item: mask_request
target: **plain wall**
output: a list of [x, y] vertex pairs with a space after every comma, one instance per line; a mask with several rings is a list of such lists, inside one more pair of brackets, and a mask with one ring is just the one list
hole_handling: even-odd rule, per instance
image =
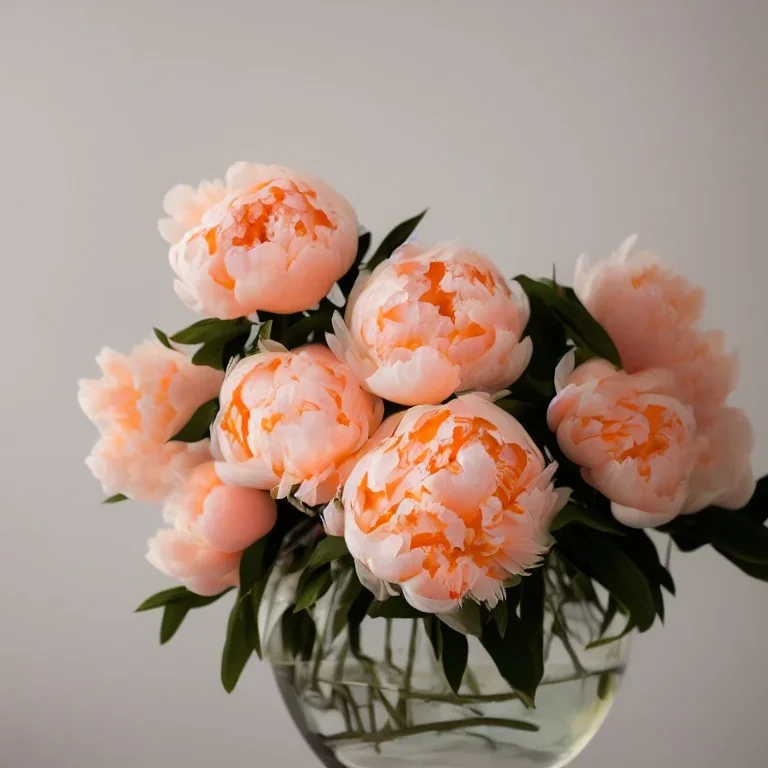
[[[135, 504], [100, 507], [101, 491], [82, 463], [96, 435], [76, 405], [76, 379], [97, 374], [93, 358], [103, 343], [126, 351], [157, 326], [174, 331], [195, 319], [175, 298], [166, 247], [155, 230], [163, 194], [172, 184], [220, 176], [231, 162], [242, 159], [288, 164], [314, 172], [343, 192], [376, 235], [428, 205], [422, 240], [459, 239], [494, 257], [511, 276], [520, 272], [569, 278], [580, 251], [603, 257], [630, 232], [710, 291], [707, 320], [742, 351], [742, 383], [732, 401], [750, 410], [757, 433], [754, 467], [762, 475], [768, 465], [768, 413], [765, 408], [766, 236], [768, 157], [768, 2], [697, 0], [538, 2], [341, 2], [0, 0], [0, 404], [0, 495], [0, 766], [6, 768], [99, 768], [317, 765], [289, 722], [266, 666], [251, 665], [231, 698], [219, 687], [218, 668], [226, 615], [223, 603], [191, 617], [168, 648], [157, 645], [158, 615], [132, 615], [139, 600], [170, 583], [143, 560], [147, 539], [161, 523], [159, 509]], [[638, 639], [625, 685], [607, 724], [575, 766], [594, 768], [765, 766], [768, 752], [766, 657], [768, 586], [751, 581], [711, 553], [675, 557], [678, 598], [669, 604], [667, 624]]]

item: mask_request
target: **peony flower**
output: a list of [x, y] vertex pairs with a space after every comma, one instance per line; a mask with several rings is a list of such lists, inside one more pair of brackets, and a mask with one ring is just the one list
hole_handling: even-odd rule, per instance
[[211, 368], [196, 366], [182, 353], [167, 348], [155, 341], [145, 341], [126, 356], [105, 347], [96, 360], [103, 373], [102, 379], [81, 381], [79, 387], [79, 403], [89, 419], [97, 425], [102, 435], [86, 462], [108, 494], [123, 493], [137, 500], [154, 501], [163, 499], [190, 468], [210, 458], [208, 441], [191, 444], [167, 441], [183, 427], [198, 407], [218, 394], [223, 374]]
[[282, 313], [291, 313], [308, 309], [329, 293], [336, 280], [349, 270], [356, 256], [358, 240], [358, 225], [354, 210], [344, 198], [321, 180], [284, 167], [240, 162], [229, 168], [225, 184], [204, 182], [198, 190], [184, 186], [176, 186], [165, 196], [164, 207], [170, 218], [160, 221], [161, 234], [171, 243], [170, 262], [176, 274], [175, 289], [182, 300], [190, 307], [206, 315], [225, 319], [248, 315], [260, 310]]
[[239, 566], [243, 550], [268, 533], [274, 525], [276, 518], [276, 504], [265, 492], [241, 487], [225, 485], [216, 472], [214, 462], [209, 461], [192, 470], [181, 485], [167, 501], [164, 511], [164, 519], [174, 527], [160, 530], [149, 542], [148, 561], [164, 573], [178, 579], [190, 590], [202, 595], [213, 595], [239, 583]]
[[755, 490], [756, 484], [751, 465], [751, 455], [753, 447], [753, 431], [748, 418], [742, 410], [735, 408], [724, 408], [713, 421], [700, 430], [703, 446], [691, 476], [689, 494], [683, 512], [689, 513], [698, 511], [712, 504], [729, 509], [739, 509], [748, 503]]
[[361, 275], [349, 299], [344, 322], [339, 315], [334, 317], [335, 336], [328, 335], [328, 346], [352, 368], [370, 391], [388, 400], [407, 405], [438, 403], [457, 391], [471, 390], [495, 391], [515, 381], [526, 368], [532, 353], [531, 338], [521, 339], [530, 312], [527, 297], [517, 283], [506, 281], [491, 262], [479, 254], [453, 244], [439, 245], [429, 250], [410, 244], [401, 248], [372, 272]]
[[322, 345], [309, 345], [290, 352], [276, 343], [272, 349], [241, 360], [226, 378], [221, 393], [221, 408], [212, 432], [218, 473], [225, 482], [266, 490], [277, 488], [278, 497], [284, 497], [297, 485], [296, 497], [310, 505], [328, 502], [346, 475], [350, 461], [380, 424], [383, 412], [382, 402], [362, 389], [350, 370]]
[[168, 499], [164, 511], [164, 519], [178, 529], [199, 534], [213, 547], [221, 552], [230, 553], [242, 551], [269, 532], [276, 522], [276, 503], [265, 491], [224, 484], [216, 471], [214, 461], [209, 461], [193, 469], [176, 492]]
[[239, 585], [239, 568], [242, 552], [227, 553], [217, 550], [204, 538], [198, 534], [173, 528], [160, 529], [149, 542], [148, 561], [159, 570], [167, 575], [180, 580], [190, 591], [206, 596], [218, 594], [228, 588]]
[[670, 521], [682, 510], [689, 490], [689, 479], [699, 448], [696, 435], [696, 423], [691, 409], [669, 394], [677, 387], [673, 376], [665, 371], [651, 371], [635, 374], [618, 371], [604, 360], [591, 361], [573, 370], [574, 354], [570, 352], [557, 367], [556, 382], [558, 393], [548, 408], [548, 424], [557, 435], [560, 448], [570, 460], [581, 466], [584, 480], [611, 500], [613, 513], [620, 522], [633, 527], [657, 526]]
[[592, 265], [584, 255], [578, 260], [575, 278], [575, 291], [588, 310], [606, 330], [616, 345], [625, 371], [632, 373], [648, 369], [663, 368], [673, 372], [683, 390], [682, 396], [685, 402], [692, 405], [699, 420], [710, 418], [722, 407], [735, 386], [737, 377], [737, 363], [735, 355], [726, 352], [723, 334], [716, 332], [703, 332], [699, 326], [703, 309], [703, 291], [664, 265], [654, 254], [635, 250], [636, 236], [625, 241], [611, 259]]
[[568, 495], [553, 488], [554, 464], [545, 467], [544, 457], [515, 418], [484, 398], [470, 393], [437, 407], [414, 407], [405, 413], [391, 435], [380, 440], [358, 459], [343, 489], [344, 536], [364, 584], [384, 598], [395, 584], [415, 608], [432, 613], [452, 612], [467, 598], [494, 605], [503, 595], [504, 584], [512, 577], [538, 565], [551, 543], [547, 528]]

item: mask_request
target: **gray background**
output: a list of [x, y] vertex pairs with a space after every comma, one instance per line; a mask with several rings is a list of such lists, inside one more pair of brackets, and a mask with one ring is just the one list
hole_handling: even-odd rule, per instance
[[[143, 561], [146, 539], [160, 523], [158, 509], [131, 505], [106, 508], [82, 461], [96, 434], [75, 406], [76, 378], [95, 374], [94, 355], [105, 342], [125, 351], [156, 325], [172, 331], [195, 319], [174, 298], [164, 244], [155, 230], [163, 193], [175, 182], [217, 177], [237, 158], [291, 164], [325, 177], [355, 204], [361, 220], [378, 233], [429, 204], [423, 240], [459, 238], [496, 258], [509, 273], [549, 274], [554, 261], [565, 279], [581, 250], [602, 257], [631, 231], [711, 291], [707, 319], [742, 347], [743, 379], [734, 401], [751, 411], [758, 437], [754, 466], [762, 473], [768, 464], [768, 415], [764, 406], [767, 265], [765, 247], [768, 159], [768, 3], [740, 1], [572, 2], [205, 2], [1, 1], [0, 10], [0, 310], [2, 314], [0, 472], [3, 515], [0, 543], [0, 763], [5, 768], [97, 768], [315, 765], [278, 701], [267, 666], [251, 665], [234, 696], [224, 694], [217, 679], [225, 605], [193, 615], [169, 648], [157, 646], [157, 615], [132, 616], [132, 607], [168, 582]], [[768, 750], [766, 660], [768, 591], [708, 553], [676, 559], [679, 598], [670, 605], [668, 624], [639, 639], [624, 690], [607, 724], [575, 766], [597, 768], [661, 766], [764, 767]]]

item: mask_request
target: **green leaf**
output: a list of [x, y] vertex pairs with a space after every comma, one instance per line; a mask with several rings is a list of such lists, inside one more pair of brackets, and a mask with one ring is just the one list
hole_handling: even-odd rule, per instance
[[508, 622], [508, 604], [506, 600], [500, 600], [493, 609], [491, 613], [493, 620], [496, 624], [499, 634], [503, 637], [506, 633]]
[[627, 529], [613, 519], [599, 513], [598, 511], [569, 502], [558, 514], [550, 526], [550, 532], [555, 532], [570, 524], [580, 524], [602, 532], [623, 536], [627, 536]]
[[399, 224], [387, 234], [373, 255], [365, 264], [365, 269], [372, 270], [391, 255], [395, 250], [406, 242], [423, 218], [427, 211], [426, 209], [417, 215]]
[[271, 318], [267, 320], [260, 326], [259, 331], [258, 338], [263, 341], [267, 341], [272, 338], [273, 320]]
[[162, 607], [171, 602], [185, 599], [190, 593], [186, 587], [181, 586], [164, 590], [153, 595], [142, 602], [135, 611], [136, 613], [155, 609]]
[[370, 606], [374, 599], [371, 592], [363, 588], [350, 606], [347, 617], [347, 623], [349, 644], [351, 652], [358, 658], [361, 656], [360, 635], [360, 626], [367, 613]]
[[445, 676], [453, 692], [458, 693], [467, 666], [469, 649], [467, 637], [463, 634], [452, 629], [441, 622], [440, 629], [442, 640], [442, 653], [440, 659]]
[[170, 602], [165, 605], [160, 632], [160, 643], [165, 644], [174, 636], [190, 609], [190, 605], [183, 601], [180, 602]]
[[315, 340], [324, 342], [324, 333], [332, 331], [332, 318], [336, 308], [330, 303], [321, 306], [319, 310], [313, 312], [294, 323], [284, 335], [283, 342], [289, 349], [306, 343], [310, 334], [315, 332]]
[[525, 632], [531, 652], [533, 676], [536, 688], [543, 678], [544, 670], [544, 652], [545, 590], [543, 566], [530, 572], [528, 576], [521, 582], [521, 592], [519, 608], [520, 612], [520, 620]]
[[515, 278], [530, 298], [535, 299], [554, 313], [565, 326], [570, 337], [577, 345], [612, 363], [621, 368], [620, 357], [614, 344], [605, 330], [592, 316], [576, 296], [572, 289], [557, 286], [547, 280], [536, 280], [524, 275], [520, 275]]
[[374, 600], [368, 611], [368, 616], [375, 618], [400, 619], [418, 619], [424, 616], [423, 612], [419, 611], [408, 603], [403, 596], [398, 595], [389, 598], [384, 601]]
[[331, 623], [331, 639], [334, 640], [341, 633], [348, 622], [349, 611], [353, 603], [363, 591], [364, 589], [352, 568], [346, 573], [346, 581], [338, 596], [336, 603], [333, 609], [334, 612]]
[[448, 613], [436, 614], [438, 619], [443, 622], [456, 631], [466, 635], [470, 635], [478, 637], [481, 635], [483, 622], [480, 607], [476, 602], [467, 599], [459, 608]]
[[214, 341], [224, 341], [248, 331], [251, 323], [245, 318], [240, 318], [232, 320], [224, 320], [212, 318], [208, 318], [199, 321], [171, 336], [171, 340], [178, 343], [188, 345], [201, 344]]
[[248, 547], [243, 553], [240, 563], [239, 570], [240, 588], [241, 596], [248, 593], [265, 573], [265, 556], [268, 540], [266, 536], [260, 539]]
[[494, 662], [500, 674], [517, 694], [526, 706], [533, 708], [537, 684], [533, 658], [520, 621], [516, 614], [509, 612], [510, 623], [503, 638], [499, 633], [496, 625], [493, 621], [484, 627], [481, 639], [481, 643]]
[[104, 499], [101, 503], [107, 505], [117, 503], [124, 501], [129, 500], [129, 497], [121, 493], [117, 493]]
[[343, 294], [347, 298], [360, 272], [360, 267], [370, 247], [372, 237], [370, 231], [366, 231], [358, 236], [358, 247], [355, 259], [351, 267], [337, 282]]
[[204, 607], [213, 603], [229, 592], [231, 587], [214, 596], [202, 596], [188, 590], [186, 587], [181, 586], [164, 590], [149, 597], [135, 610], [136, 613], [160, 608], [171, 602], [184, 602], [191, 608], [195, 608]]
[[187, 423], [170, 439], [170, 441], [193, 442], [197, 442], [206, 438], [209, 436], [210, 426], [214, 420], [219, 410], [219, 402], [217, 397], [206, 402], [199, 406]]
[[568, 560], [584, 573], [599, 583], [609, 591], [619, 603], [627, 609], [640, 630], [645, 631], [651, 627], [657, 614], [657, 607], [652, 588], [645, 573], [636, 564], [617, 544], [625, 539], [582, 528], [577, 530], [572, 527], [565, 527], [560, 533], [558, 539], [558, 547]]
[[225, 643], [222, 655], [221, 670], [221, 678], [223, 686], [229, 694], [233, 691], [252, 653], [252, 646], [247, 636], [245, 610], [249, 603], [237, 601], [233, 607], [229, 618]]
[[440, 627], [440, 622], [435, 615], [431, 614], [423, 616], [423, 624], [434, 653], [435, 658], [439, 661], [442, 655], [442, 635]]
[[755, 492], [749, 502], [741, 509], [737, 513], [745, 517], [754, 523], [762, 525], [768, 520], [768, 476], [765, 476], [757, 481]]
[[740, 561], [757, 565], [768, 565], [768, 528], [755, 522], [747, 516], [736, 514], [732, 511], [710, 506], [696, 515], [698, 525], [704, 530], [708, 541], [719, 550]]
[[160, 342], [162, 344], [169, 349], [174, 349], [166, 333], [154, 326], [153, 330], [156, 337]]
[[311, 607], [327, 592], [332, 583], [332, 576], [329, 568], [323, 568], [312, 573], [306, 582], [302, 591], [298, 593], [294, 613], [298, 613]]
[[307, 569], [314, 569], [327, 564], [340, 558], [350, 554], [343, 536], [327, 536], [319, 541], [312, 553], [307, 565]]

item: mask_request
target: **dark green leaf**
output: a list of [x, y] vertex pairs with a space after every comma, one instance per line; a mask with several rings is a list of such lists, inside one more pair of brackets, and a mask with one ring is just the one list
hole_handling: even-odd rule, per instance
[[481, 643], [494, 662], [500, 674], [517, 694], [526, 706], [533, 708], [537, 683], [533, 658], [520, 621], [517, 616], [510, 611], [509, 616], [510, 622], [504, 637], [499, 634], [496, 624], [492, 621], [484, 627]]
[[212, 318], [208, 318], [199, 321], [171, 336], [171, 340], [178, 343], [188, 345], [201, 344], [214, 341], [224, 341], [230, 338], [240, 335], [245, 331], [249, 331], [250, 323], [245, 317], [232, 320], [224, 320]]
[[143, 601], [134, 612], [141, 612], [156, 609], [164, 606], [170, 602], [184, 600], [187, 596], [191, 594], [186, 587], [181, 586], [164, 590], [155, 594]]
[[239, 569], [240, 589], [241, 595], [246, 595], [265, 574], [265, 555], [268, 541], [268, 537], [263, 537], [245, 549], [241, 558]]
[[374, 599], [372, 593], [368, 590], [363, 588], [350, 606], [347, 617], [348, 636], [350, 649], [356, 657], [361, 657], [360, 634], [360, 626], [367, 613], [370, 606]]
[[340, 592], [333, 610], [334, 610], [331, 626], [331, 639], [335, 639], [342, 631], [347, 624], [349, 612], [352, 604], [362, 592], [364, 588], [357, 577], [353, 569], [350, 569], [345, 576], [347, 580]]
[[272, 338], [273, 319], [268, 319], [260, 326], [259, 331], [258, 337], [260, 340], [267, 341]]
[[550, 527], [550, 532], [555, 532], [567, 525], [576, 523], [584, 525], [599, 531], [621, 536], [627, 535], [627, 529], [612, 518], [604, 515], [595, 510], [569, 502], [556, 517]]
[[101, 503], [106, 505], [111, 504], [118, 503], [129, 499], [129, 497], [121, 493], [118, 493], [104, 499]]
[[699, 527], [704, 530], [707, 540], [719, 550], [740, 561], [757, 565], [768, 565], [768, 529], [763, 524], [755, 522], [745, 515], [736, 514], [732, 511], [713, 507], [700, 511], [696, 516]]
[[320, 309], [311, 313], [294, 323], [286, 332], [283, 338], [283, 342], [289, 349], [307, 343], [310, 334], [314, 332], [316, 341], [324, 342], [324, 333], [332, 331], [332, 318], [336, 309], [331, 303], [322, 305]]
[[390, 598], [384, 601], [373, 601], [367, 615], [373, 618], [404, 619], [413, 619], [422, 618], [424, 614], [409, 604], [404, 597], [398, 595]]
[[442, 635], [440, 627], [440, 622], [435, 615], [430, 614], [423, 617], [423, 624], [428, 638], [432, 647], [435, 657], [438, 661], [441, 659], [442, 651]]
[[742, 509], [738, 510], [738, 514], [742, 515], [754, 523], [761, 525], [765, 523], [768, 518], [768, 476], [764, 476], [757, 481], [756, 489], [751, 499]]
[[252, 645], [247, 635], [245, 609], [250, 610], [250, 603], [237, 601], [231, 611], [228, 623], [226, 638], [222, 656], [221, 671], [222, 684], [227, 692], [231, 693], [238, 681], [252, 652]]
[[372, 270], [391, 255], [396, 249], [405, 243], [414, 231], [427, 212], [426, 209], [418, 215], [401, 223], [388, 233], [373, 255], [365, 264], [365, 269]]
[[153, 330], [156, 337], [160, 342], [162, 344], [169, 349], [174, 349], [166, 333], [159, 329], [155, 327]]
[[657, 606], [652, 588], [645, 573], [635, 563], [617, 544], [625, 542], [623, 538], [602, 534], [587, 528], [566, 527], [561, 530], [558, 537], [558, 547], [573, 565], [607, 589], [621, 605], [629, 611], [633, 620], [641, 631], [648, 630], [653, 623], [657, 612]]
[[224, 344], [219, 340], [207, 342], [200, 347], [191, 358], [192, 363], [199, 366], [205, 366], [213, 368], [217, 370], [225, 370], [224, 355]]
[[491, 613], [493, 620], [496, 624], [499, 634], [503, 637], [506, 633], [508, 621], [508, 605], [506, 600], [500, 600], [493, 609]]
[[308, 579], [302, 591], [297, 596], [297, 601], [294, 610], [295, 613], [305, 610], [313, 606], [328, 590], [332, 583], [332, 576], [329, 568], [322, 568], [322, 569], [314, 571]]
[[297, 644], [296, 651], [296, 655], [307, 661], [312, 658], [314, 646], [317, 636], [317, 631], [315, 623], [311, 615], [305, 612], [295, 615], [296, 635]]
[[210, 426], [219, 410], [219, 404], [218, 397], [201, 404], [184, 427], [171, 438], [170, 441], [197, 442], [206, 438], [209, 436]]
[[319, 541], [312, 553], [307, 565], [307, 569], [314, 569], [350, 554], [343, 536], [327, 536]]
[[764, 565], [756, 564], [745, 561], [738, 558], [729, 553], [716, 548], [716, 551], [727, 559], [744, 573], [759, 580], [768, 581], [768, 566]]
[[165, 605], [160, 632], [160, 643], [165, 644], [174, 636], [190, 609], [189, 603], [183, 602], [170, 602]]
[[465, 635], [452, 629], [442, 622], [439, 627], [442, 638], [442, 646], [441, 663], [447, 680], [452, 690], [457, 693], [461, 685], [468, 660], [468, 641]]
[[621, 366], [619, 355], [613, 342], [605, 330], [591, 315], [579, 300], [571, 289], [558, 286], [547, 280], [536, 280], [520, 274], [516, 279], [521, 285], [531, 300], [535, 299], [554, 313], [565, 326], [570, 338], [579, 346], [612, 363], [618, 367]]
[[370, 247], [371, 241], [371, 234], [368, 230], [359, 235], [357, 253], [354, 262], [348, 271], [337, 282], [343, 294], [347, 298], [356, 280], [359, 275], [360, 267]]
[[540, 682], [544, 673], [544, 611], [545, 601], [544, 566], [534, 570], [521, 582], [520, 613], [520, 619], [531, 650], [534, 678], [536, 687]]
[[156, 609], [162, 607], [171, 602], [183, 602], [191, 608], [195, 608], [204, 607], [211, 604], [232, 590], [227, 589], [217, 595], [211, 596], [202, 596], [190, 591], [185, 587], [181, 586], [164, 590], [146, 599], [134, 612], [141, 612]]

